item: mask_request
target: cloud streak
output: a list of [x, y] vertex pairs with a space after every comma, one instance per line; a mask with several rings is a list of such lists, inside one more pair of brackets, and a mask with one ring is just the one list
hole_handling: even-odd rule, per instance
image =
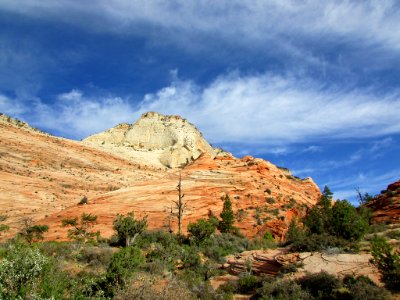
[[211, 141], [222, 143], [256, 143], [275, 145], [305, 142], [323, 139], [327, 140], [376, 137], [400, 132], [400, 97], [399, 93], [393, 93], [389, 95], [375, 95], [369, 90], [352, 90], [328, 88], [314, 81], [301, 79], [292, 76], [282, 77], [266, 74], [262, 74], [254, 76], [242, 76], [234, 73], [218, 78], [208, 86], [202, 88], [190, 81], [177, 80], [170, 85], [153, 94], [148, 94], [139, 107], [141, 112], [152, 110], [169, 114], [173, 113], [182, 115], [197, 124]]
[[330, 44], [350, 42], [357, 46], [382, 47], [398, 51], [400, 47], [400, 26], [398, 3], [392, 0], [349, 1], [322, 1], [314, 0], [298, 1], [286, 0], [264, 1], [245, 0], [199, 1], [92, 0], [89, 6], [86, 2], [63, 0], [56, 1], [50, 0], [35, 1], [31, 0], [4, 0], [0, 5], [0, 9], [43, 19], [61, 20], [67, 23], [78, 24], [87, 30], [101, 32], [105, 31], [119, 33], [153, 36], [155, 41], [160, 39], [165, 43], [164, 37], [180, 39], [186, 48], [201, 35], [249, 46], [272, 45], [290, 51], [299, 51], [291, 48], [298, 37], [315, 41], [323, 39]]
[[80, 90], [73, 90], [72, 91], [58, 95], [56, 101], [50, 105], [37, 98], [26, 99], [22, 100], [17, 98], [13, 99], [0, 95], [0, 111], [22, 119], [32, 125], [59, 135], [71, 138], [80, 139], [111, 127], [122, 122], [131, 122], [139, 116], [127, 99], [112, 96], [92, 97], [85, 96]]
[[[105, 129], [122, 122], [133, 122], [142, 112], [155, 111], [166, 114], [179, 114], [195, 123], [209, 141], [220, 144], [229, 143], [235, 144], [273, 146], [277, 149], [285, 149], [285, 145], [325, 140], [339, 140], [368, 138], [400, 133], [400, 93], [393, 93], [386, 95], [376, 95], [369, 90], [357, 89], [353, 90], [328, 88], [314, 81], [302, 79], [293, 76], [281, 77], [269, 74], [260, 74], [252, 76], [242, 76], [236, 72], [219, 77], [208, 85], [200, 86], [189, 80], [176, 79], [169, 85], [154, 93], [147, 94], [139, 104], [135, 103], [128, 98], [123, 98], [111, 95], [98, 97], [84, 95], [81, 91], [75, 90], [59, 95], [51, 106], [37, 99], [29, 100], [10, 99], [3, 96], [0, 100], [0, 109], [6, 112], [24, 117], [38, 126], [59, 132], [79, 138]], [[390, 139], [385, 142], [390, 145]]]
[[400, 169], [396, 169], [382, 174], [378, 174], [374, 172], [364, 173], [360, 173], [353, 177], [348, 177], [344, 179], [330, 181], [326, 183], [334, 192], [335, 198], [340, 199], [347, 199], [352, 200], [355, 205], [356, 203], [356, 188], [359, 188], [362, 193], [368, 192], [369, 193], [374, 193], [374, 191], [379, 191], [385, 189], [389, 183], [399, 180]]

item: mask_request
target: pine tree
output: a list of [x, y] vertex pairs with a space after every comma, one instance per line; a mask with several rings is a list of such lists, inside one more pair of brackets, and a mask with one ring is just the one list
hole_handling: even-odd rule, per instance
[[96, 224], [97, 216], [90, 214], [82, 213], [78, 221], [78, 217], [72, 218], [62, 219], [62, 227], [73, 227], [68, 230], [68, 237], [77, 241], [80, 242], [86, 243], [94, 240], [94, 238], [99, 237], [100, 233], [99, 231], [95, 232], [91, 231], [92, 227]]
[[232, 203], [228, 195], [226, 193], [225, 197], [221, 197], [224, 201], [223, 208], [222, 212], [220, 214], [221, 220], [219, 223], [219, 230], [224, 233], [232, 232], [233, 231], [234, 215], [232, 208]]

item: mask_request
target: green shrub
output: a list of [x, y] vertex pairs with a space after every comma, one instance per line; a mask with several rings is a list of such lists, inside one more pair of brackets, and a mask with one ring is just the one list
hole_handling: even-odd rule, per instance
[[245, 274], [241, 275], [238, 281], [238, 286], [236, 292], [243, 293], [249, 293], [254, 291], [258, 286], [258, 280], [256, 276], [249, 274]]
[[374, 223], [376, 224], [372, 224], [369, 228], [369, 231], [367, 232], [372, 233], [376, 233], [384, 231], [387, 229], [387, 225], [383, 223]]
[[[0, 224], [0, 237], [3, 231], [4, 232], [9, 230], [9, 226], [5, 224]], [[5, 215], [0, 215], [0, 222], [1, 222], [5, 221], [8, 217]]]
[[296, 280], [280, 279], [271, 279], [266, 281], [261, 288], [257, 290], [257, 295], [253, 298], [260, 299], [313, 299], [317, 300], [322, 299], [343, 300], [347, 299], [360, 300], [386, 300], [390, 299], [390, 294], [384, 289], [376, 286], [368, 277], [362, 276], [357, 277], [347, 276], [342, 281], [339, 277], [324, 272], [306, 275]]
[[326, 234], [313, 234], [309, 235], [303, 234], [299, 234], [292, 242], [290, 246], [291, 251], [296, 252], [309, 252], [327, 250], [331, 248], [344, 248], [350, 245], [348, 242], [340, 238]]
[[276, 203], [275, 202], [275, 199], [273, 197], [270, 197], [266, 198], [267, 203], [272, 204]]
[[[194, 272], [190, 270], [184, 270], [184, 272], [180, 273], [178, 277], [179, 277], [181, 284], [184, 283], [196, 298], [197, 299], [211, 300], [212, 299], [219, 300], [228, 299], [232, 299], [230, 295], [226, 295], [223, 291], [219, 290], [215, 291], [210, 284], [209, 281], [205, 281], [199, 274]], [[175, 297], [171, 299], [176, 299]]]
[[39, 284], [38, 287], [37, 299], [62, 299], [66, 298], [66, 295], [71, 294], [79, 295], [81, 289], [75, 284], [75, 281], [70, 278], [67, 273], [63, 272], [58, 265], [56, 261], [52, 259], [49, 264], [46, 268]]
[[354, 277], [352, 276], [348, 276], [343, 279], [343, 281], [346, 287], [351, 295], [351, 299], [356, 300], [386, 300], [391, 299], [390, 293], [384, 289], [380, 287], [376, 286], [376, 285], [372, 280], [365, 276]]
[[307, 290], [312, 296], [318, 299], [335, 299], [337, 292], [341, 286], [341, 282], [339, 278], [325, 272], [321, 272], [319, 273], [306, 275], [298, 280], [298, 284], [299, 283], [303, 290]]
[[292, 220], [290, 225], [287, 237], [287, 242], [292, 244], [292, 249], [296, 251], [312, 251], [328, 249], [332, 247], [347, 248], [353, 251], [357, 251], [358, 247], [357, 242], [369, 231], [369, 220], [370, 214], [367, 208], [362, 207], [358, 210], [346, 200], [338, 200], [332, 208], [332, 194], [326, 186], [320, 199], [316, 205], [310, 209], [303, 221], [306, 229], [302, 232]]
[[360, 216], [354, 206], [353, 206], [346, 200], [341, 201], [339, 199], [335, 204], [332, 209], [331, 217], [329, 221], [329, 226], [331, 234], [351, 241], [355, 241], [361, 239], [365, 234], [368, 230], [369, 225], [367, 219]]
[[189, 247], [185, 246], [181, 251], [181, 253], [180, 258], [182, 262], [183, 268], [188, 269], [195, 271], [198, 271], [201, 267], [202, 266], [201, 259], [199, 255], [198, 249], [197, 249], [193, 247]]
[[204, 254], [208, 257], [218, 262], [224, 262], [224, 257], [227, 255], [241, 252], [249, 248], [250, 242], [245, 238], [235, 235], [228, 233], [223, 234], [215, 235], [211, 237], [211, 238], [201, 245], [201, 249]]
[[246, 250], [250, 250], [267, 249], [273, 249], [277, 247], [277, 245], [275, 241], [273, 240], [261, 238], [256, 238], [249, 240], [248, 243]]
[[148, 248], [153, 244], [158, 243], [156, 244], [160, 244], [165, 248], [172, 247], [172, 245], [180, 246], [179, 245], [178, 237], [174, 234], [166, 231], [160, 230], [155, 230], [153, 231], [146, 231], [141, 234], [137, 239], [135, 243], [137, 247], [146, 249]]
[[382, 275], [382, 279], [388, 289], [399, 291], [400, 289], [400, 255], [399, 251], [393, 249], [393, 247], [382, 237], [376, 236], [372, 241], [371, 249], [371, 253], [373, 257], [371, 261], [380, 271]]
[[18, 298], [18, 296], [25, 298], [35, 297], [38, 291], [38, 287], [45, 273], [46, 268], [50, 260], [37, 249], [18, 244], [11, 247], [13, 247], [7, 255], [0, 263], [0, 298], [11, 299]]
[[41, 251], [43, 253], [48, 256], [51, 256], [59, 260], [69, 260], [74, 259], [79, 252], [77, 251], [79, 248], [76, 244], [69, 242], [65, 242], [45, 241], [47, 242], [42, 242], [37, 244], [37, 246]]
[[135, 271], [137, 271], [138, 267], [144, 263], [144, 259], [141, 253], [140, 249], [131, 246], [122, 249], [118, 252], [113, 255], [108, 266], [106, 275], [107, 281], [113, 284], [124, 285], [129, 277], [132, 276]]
[[274, 238], [270, 232], [265, 232], [265, 235], [264, 233], [263, 239], [264, 239], [268, 241], [274, 241]]
[[277, 280], [272, 282], [266, 281], [261, 288], [257, 290], [257, 295], [260, 299], [265, 300], [281, 299], [284, 300], [307, 300], [312, 299], [311, 295], [305, 290], [303, 290], [299, 284], [292, 280], [281, 280]]
[[330, 226], [331, 213], [332, 205], [332, 193], [326, 185], [321, 197], [315, 206], [311, 208], [303, 222], [310, 232], [316, 234], [321, 234], [327, 232]]
[[297, 219], [295, 216], [291, 219], [286, 236], [286, 241], [290, 243], [291, 242], [295, 241], [299, 236], [301, 234], [302, 234], [301, 230], [298, 225]]
[[176, 235], [175, 235], [160, 231], [154, 232], [147, 232], [139, 239], [137, 244], [143, 248], [148, 250], [146, 257], [146, 261], [149, 263], [158, 263], [163, 265], [166, 269], [171, 270], [175, 269], [177, 260], [181, 258], [182, 252], [182, 247], [179, 243]]
[[147, 217], [142, 218], [137, 220], [134, 217], [134, 213], [130, 212], [125, 216], [118, 214], [116, 218], [113, 223], [113, 228], [116, 232], [119, 240], [124, 246], [128, 247], [133, 244], [136, 238], [147, 229]]
[[82, 197], [78, 204], [79, 205], [89, 204], [88, 203], [88, 199], [85, 195], [83, 198]]
[[[72, 281], [72, 285], [69, 289], [68, 292], [64, 293], [63, 297], [54, 297], [54, 299], [61, 299], [65, 298], [70, 299], [109, 299], [113, 296], [112, 289], [115, 287], [109, 284], [108, 284], [106, 280], [105, 275], [97, 275], [89, 272], [81, 271], [74, 277]], [[68, 297], [65, 297], [67, 293], [69, 293]]]
[[25, 239], [28, 243], [31, 243], [41, 241], [44, 239], [43, 234], [49, 230], [47, 229], [49, 229], [47, 225], [34, 225], [27, 228], [22, 232], [20, 234], [21, 237]]
[[209, 238], [215, 231], [216, 227], [213, 223], [208, 220], [204, 219], [199, 219], [194, 223], [189, 223], [188, 227], [188, 231], [190, 235], [190, 236], [194, 238], [195, 242], [200, 243]]
[[302, 266], [302, 263], [290, 263], [290, 264], [282, 266], [279, 271], [278, 275], [281, 277], [285, 274], [288, 274], [297, 272], [298, 268]]
[[275, 209], [271, 210], [271, 212], [274, 216], [278, 217], [279, 215], [279, 210], [278, 209]]
[[89, 247], [85, 247], [81, 249], [76, 259], [80, 262], [88, 264], [89, 266], [96, 267], [102, 267], [107, 268], [110, 262], [113, 255], [113, 250], [110, 248], [104, 248], [91, 246]]
[[394, 231], [390, 231], [386, 233], [386, 236], [391, 239], [395, 239], [400, 240], [400, 230], [392, 230]]
[[164, 275], [166, 271], [167, 268], [166, 263], [160, 260], [154, 260], [156, 261], [151, 261], [147, 262], [143, 265], [142, 269], [146, 272], [153, 275]]
[[246, 215], [246, 211], [243, 209], [239, 209], [238, 211], [237, 209], [236, 216], [236, 220], [239, 222], [241, 222], [245, 216]]
[[167, 281], [166, 282], [160, 278], [146, 275], [148, 274], [136, 274], [132, 279], [130, 283], [127, 288], [118, 290], [113, 299], [118, 300], [129, 300], [133, 299], [148, 300], [161, 300], [180, 299], [185, 300], [196, 299], [196, 298], [183, 282], [179, 281], [174, 278]]
[[233, 294], [238, 290], [238, 281], [229, 281], [219, 286], [217, 290], [220, 293], [225, 295], [231, 299], [233, 298]]

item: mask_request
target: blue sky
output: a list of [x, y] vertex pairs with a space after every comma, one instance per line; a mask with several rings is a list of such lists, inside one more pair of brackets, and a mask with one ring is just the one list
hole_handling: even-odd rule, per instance
[[198, 127], [209, 142], [232, 152], [235, 156], [251, 155], [264, 158], [292, 170], [295, 175], [302, 177], [311, 176], [319, 186], [329, 185], [337, 197], [355, 200], [355, 187], [374, 195], [400, 177], [400, 7], [399, 1], [329, 1], [309, 0], [299, 1], [279, 0], [161, 1], [103, 0], [82, 1], [68, 0], [1, 0], [0, 5], [0, 111], [23, 120], [53, 134], [75, 139], [80, 139], [123, 122], [133, 122], [145, 111], [182, 115]]

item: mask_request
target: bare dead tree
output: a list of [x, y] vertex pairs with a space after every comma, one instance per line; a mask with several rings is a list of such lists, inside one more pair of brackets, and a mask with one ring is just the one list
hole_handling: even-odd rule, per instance
[[363, 204], [363, 196], [361, 192], [359, 187], [355, 187], [354, 190], [355, 188], [358, 198], [360, 206], [361, 205]]
[[[178, 192], [178, 200], [173, 201], [175, 205], [176, 210], [177, 210], [175, 214], [177, 218], [178, 224], [178, 236], [182, 236], [182, 222], [183, 216], [185, 209], [187, 206], [188, 201], [184, 202], [183, 199], [185, 195], [182, 192], [182, 185], [181, 170], [179, 173], [179, 179], [178, 184], [176, 188]], [[172, 208], [171, 211], [172, 213]]]

